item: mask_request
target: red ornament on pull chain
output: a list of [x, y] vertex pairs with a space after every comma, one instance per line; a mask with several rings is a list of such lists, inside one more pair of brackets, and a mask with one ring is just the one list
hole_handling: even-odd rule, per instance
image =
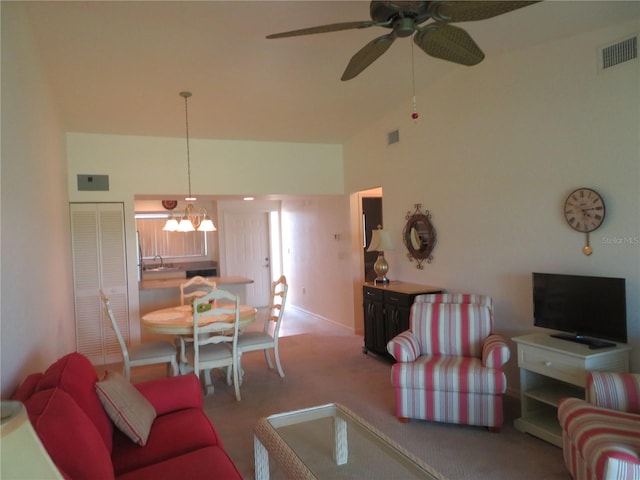
[[413, 42], [411, 42], [411, 55], [412, 63], [411, 61], [412, 73], [412, 82], [413, 104], [413, 111], [410, 117], [416, 122], [419, 117], [417, 110], [417, 106], [415, 92], [415, 76], [414, 57]]

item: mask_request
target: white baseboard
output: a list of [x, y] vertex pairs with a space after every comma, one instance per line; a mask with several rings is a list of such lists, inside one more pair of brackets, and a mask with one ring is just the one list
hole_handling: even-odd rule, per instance
[[334, 326], [339, 327], [351, 333], [355, 333], [354, 329], [344, 325], [331, 319], [306, 310], [302, 308], [292, 304], [287, 304], [287, 308], [291, 308], [295, 310], [299, 313], [312, 318], [316, 320], [327, 322]]

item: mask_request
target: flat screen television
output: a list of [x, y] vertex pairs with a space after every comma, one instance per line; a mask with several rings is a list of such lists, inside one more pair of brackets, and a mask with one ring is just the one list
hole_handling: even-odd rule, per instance
[[603, 348], [615, 345], [604, 340], [627, 343], [626, 301], [625, 278], [618, 278], [542, 273], [533, 272], [532, 277], [534, 317], [534, 325], [562, 332], [551, 336], [586, 344], [591, 348]]

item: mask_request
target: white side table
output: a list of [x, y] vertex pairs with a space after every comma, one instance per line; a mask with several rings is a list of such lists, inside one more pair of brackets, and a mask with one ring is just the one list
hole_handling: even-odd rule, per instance
[[557, 417], [557, 407], [560, 399], [566, 397], [585, 398], [586, 377], [589, 371], [628, 372], [630, 345], [618, 344], [614, 347], [590, 350], [588, 346], [552, 337], [548, 334], [540, 334], [536, 333], [512, 338], [517, 344], [518, 365], [520, 369], [521, 417], [515, 420], [514, 426], [519, 431], [531, 434], [562, 448], [562, 433]]

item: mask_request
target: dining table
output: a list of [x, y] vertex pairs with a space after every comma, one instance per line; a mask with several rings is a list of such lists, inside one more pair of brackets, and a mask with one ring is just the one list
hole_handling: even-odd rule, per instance
[[[193, 309], [192, 305], [179, 305], [181, 306], [170, 307], [152, 311], [145, 314], [141, 317], [141, 321], [144, 328], [153, 333], [168, 335], [193, 335]], [[255, 320], [257, 311], [255, 307], [247, 305], [240, 305], [239, 310], [239, 329], [241, 330], [250, 324]], [[198, 326], [201, 327], [217, 322], [233, 322], [235, 317], [231, 314], [222, 314], [220, 315], [209, 315], [200, 317]]]
[[[149, 331], [158, 334], [181, 336], [193, 335], [193, 305], [180, 305], [152, 311], [145, 314], [141, 317], [143, 327]], [[256, 318], [257, 308], [247, 305], [239, 305], [239, 323], [238, 328], [241, 330], [253, 322]], [[234, 315], [230, 313], [223, 314], [200, 316], [197, 326], [201, 327], [218, 322], [234, 322]], [[185, 362], [184, 341], [181, 341], [181, 348], [179, 364], [179, 369], [181, 374], [189, 373], [194, 370]], [[218, 304], [217, 308], [224, 308], [225, 304]], [[228, 304], [229, 308], [233, 308], [233, 304]]]

